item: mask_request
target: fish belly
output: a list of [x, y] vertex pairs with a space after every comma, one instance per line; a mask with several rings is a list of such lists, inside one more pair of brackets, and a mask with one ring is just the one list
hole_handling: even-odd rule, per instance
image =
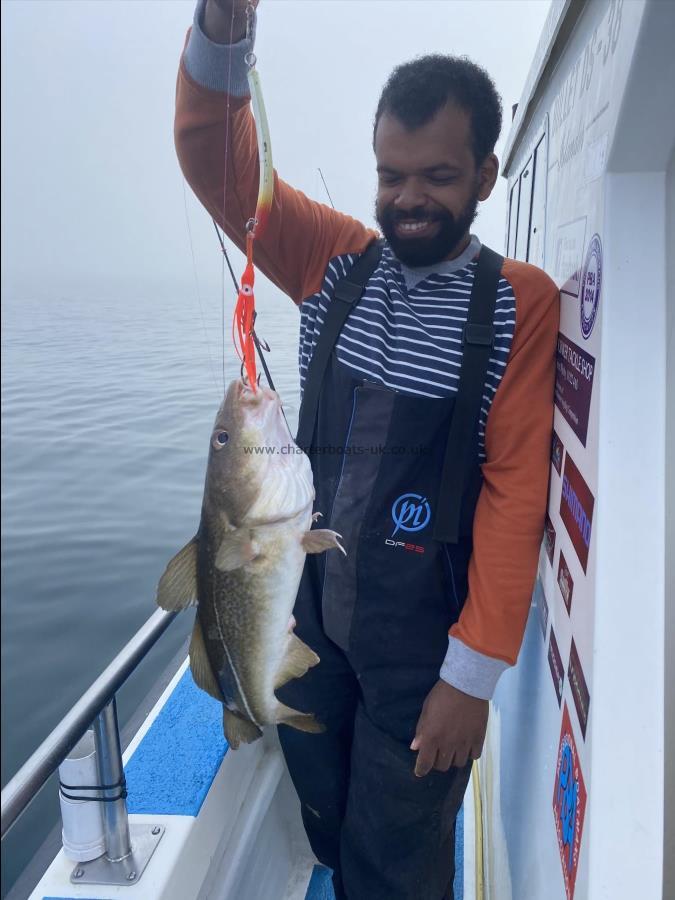
[[274, 694], [275, 681], [292, 639], [289, 624], [303, 568], [305, 555], [300, 543], [302, 531], [287, 524], [256, 529], [254, 537], [259, 553], [253, 561], [234, 571], [223, 573], [212, 567], [212, 577], [206, 580], [204, 595], [200, 589], [199, 612], [207, 652], [227, 708], [243, 715], [259, 726], [277, 722], [278, 702]]

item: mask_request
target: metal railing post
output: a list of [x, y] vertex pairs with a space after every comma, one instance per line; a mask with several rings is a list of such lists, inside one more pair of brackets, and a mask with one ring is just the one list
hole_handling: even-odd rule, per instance
[[117, 862], [129, 856], [132, 851], [127, 812], [126, 800], [122, 794], [124, 782], [124, 775], [117, 716], [116, 701], [114, 696], [111, 701], [104, 707], [93, 722], [97, 763], [100, 784], [110, 786], [101, 791], [102, 798], [115, 798], [102, 803], [102, 810], [107, 858], [112, 862]]
[[2, 839], [84, 733], [92, 724], [95, 717], [111, 699], [178, 614], [158, 609], [153, 614], [65, 716], [16, 774], [2, 790], [1, 803], [0, 832]]
[[1, 799], [1, 834], [3, 838], [50, 776], [56, 770], [89, 727], [93, 727], [97, 761], [97, 784], [108, 786], [100, 790], [105, 846], [105, 852], [95, 859], [79, 862], [70, 874], [71, 884], [130, 886], [138, 883], [165, 831], [165, 826], [157, 822], [129, 824], [124, 785], [124, 775], [115, 698], [115, 694], [178, 614], [158, 609], [137, 632], [5, 787]]

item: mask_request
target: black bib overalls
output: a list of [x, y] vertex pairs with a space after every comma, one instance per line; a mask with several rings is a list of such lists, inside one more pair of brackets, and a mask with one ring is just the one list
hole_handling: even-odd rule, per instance
[[[297, 636], [318, 653], [321, 663], [277, 692], [280, 700], [296, 709], [313, 712], [326, 726], [326, 732], [315, 736], [280, 725], [279, 734], [287, 765], [301, 802], [303, 820], [313, 850], [320, 861], [333, 869], [337, 900], [439, 900], [451, 896], [454, 867], [454, 825], [470, 773], [470, 767], [414, 776], [415, 753], [409, 749], [425, 697], [437, 681], [446, 652], [449, 627], [458, 617], [467, 592], [467, 568], [472, 549], [471, 530], [481, 479], [478, 461], [477, 424], [490, 347], [500, 257], [483, 247], [478, 264], [483, 271], [481, 299], [472, 291], [459, 393], [445, 400], [412, 396], [360, 379], [338, 361], [334, 346], [343, 320], [357, 302], [382, 250], [375, 244], [358, 261], [348, 279], [338, 284], [322, 329], [308, 372], [296, 441], [310, 453], [316, 492], [315, 510], [323, 514], [316, 527], [334, 529], [342, 535], [347, 557], [336, 551], [307, 557], [294, 611]], [[451, 427], [464, 421], [459, 436]]]

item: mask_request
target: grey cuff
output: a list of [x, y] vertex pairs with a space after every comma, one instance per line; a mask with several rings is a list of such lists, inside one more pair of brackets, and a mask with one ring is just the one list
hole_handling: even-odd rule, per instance
[[440, 678], [468, 695], [487, 700], [491, 699], [494, 693], [498, 679], [509, 666], [507, 663], [475, 651], [453, 636], [449, 636], [448, 650], [440, 672]]
[[187, 72], [198, 84], [215, 91], [227, 92], [232, 97], [250, 97], [247, 75], [248, 68], [245, 59], [246, 54], [253, 49], [255, 38], [255, 17], [253, 25], [253, 34], [250, 40], [245, 39], [230, 45], [213, 43], [204, 33], [201, 26], [206, 0], [198, 0], [193, 21], [193, 25], [187, 45], [184, 52], [184, 61]]

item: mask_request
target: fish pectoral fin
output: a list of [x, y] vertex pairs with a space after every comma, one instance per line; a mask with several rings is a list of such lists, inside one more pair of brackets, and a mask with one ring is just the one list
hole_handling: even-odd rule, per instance
[[299, 730], [311, 733], [323, 733], [326, 729], [325, 725], [318, 722], [312, 713], [304, 713], [279, 703], [277, 709], [275, 720], [279, 723], [287, 725], [295, 728]]
[[237, 750], [241, 742], [247, 743], [251, 743], [258, 739], [262, 736], [262, 731], [256, 724], [240, 714], [223, 707], [223, 729], [225, 737], [228, 743], [233, 750]]
[[329, 549], [337, 548], [346, 556], [346, 552], [339, 540], [343, 537], [336, 532], [329, 529], [315, 529], [304, 533], [302, 539], [302, 547], [305, 552], [309, 554], [319, 553]]
[[293, 679], [303, 676], [309, 668], [319, 663], [320, 659], [316, 653], [312, 650], [295, 635], [290, 633], [288, 648], [277, 673], [274, 685], [275, 690]]
[[259, 553], [259, 548], [249, 529], [234, 529], [226, 533], [215, 556], [215, 565], [221, 571], [233, 571], [252, 561]]
[[212, 669], [205, 645], [201, 625], [198, 618], [196, 618], [189, 648], [190, 668], [196, 685], [222, 703], [223, 696]]
[[196, 536], [171, 559], [159, 581], [156, 598], [156, 604], [166, 611], [178, 611], [197, 604], [197, 560], [198, 540]]

